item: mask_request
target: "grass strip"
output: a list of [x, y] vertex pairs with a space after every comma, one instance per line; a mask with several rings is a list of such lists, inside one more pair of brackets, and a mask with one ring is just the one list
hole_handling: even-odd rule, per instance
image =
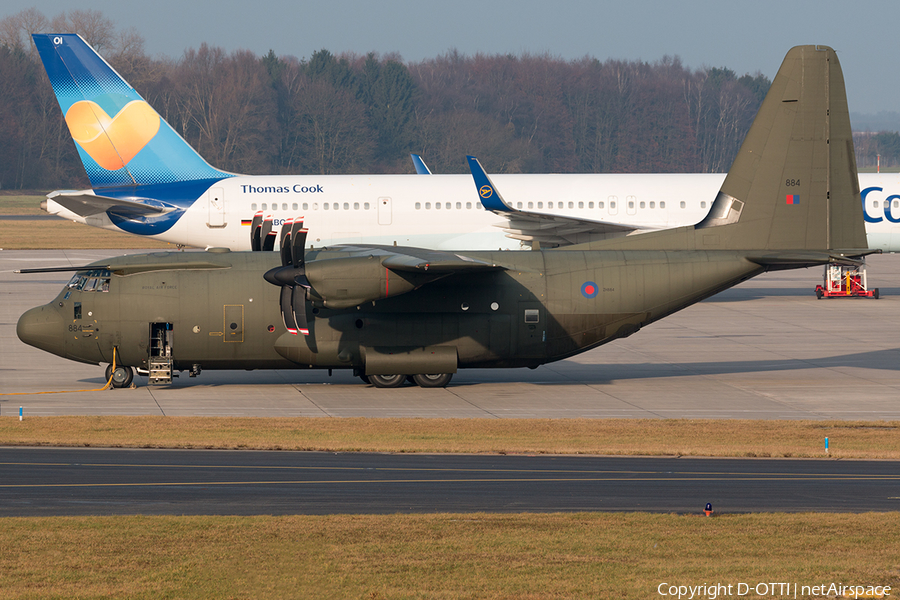
[[[40, 598], [366, 598], [372, 600], [402, 598], [445, 599], [469, 598], [522, 599], [597, 598], [653, 599], [660, 584], [687, 585], [783, 582], [808, 586], [835, 583], [900, 587], [900, 520], [897, 513], [837, 514], [749, 514], [702, 518], [683, 514], [476, 514], [217, 517], [93, 517], [7, 518], [0, 520], [0, 583], [5, 599]], [[825, 597], [826, 593], [801, 595], [798, 586], [798, 598]], [[739, 597], [759, 598], [752, 592]]]
[[137, 244], [142, 248], [163, 248], [173, 250], [177, 249], [175, 245], [145, 237], [139, 238], [129, 234], [105, 230], [61, 219], [45, 220], [0, 220], [0, 248], [7, 250], [28, 249], [133, 249]]
[[[413, 419], [112, 416], [27, 417], [23, 422], [14, 417], [0, 417], [0, 445], [39, 446], [289, 450], [363, 452], [572, 454], [753, 457], [821, 457], [871, 459], [900, 459], [900, 422], [631, 419]], [[829, 454], [825, 453], [825, 437], [829, 438]]]

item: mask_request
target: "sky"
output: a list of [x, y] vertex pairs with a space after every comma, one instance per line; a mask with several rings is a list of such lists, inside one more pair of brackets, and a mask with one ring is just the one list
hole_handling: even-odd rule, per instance
[[851, 113], [900, 112], [900, 74], [892, 61], [900, 56], [895, 38], [900, 35], [900, 2], [896, 0], [746, 0], [740, 3], [726, 0], [632, 0], [613, 2], [598, 0], [521, 0], [517, 1], [463, 0], [432, 2], [417, 0], [339, 0], [307, 2], [292, 0], [156, 0], [137, 3], [118, 0], [4, 0], [0, 18], [34, 7], [50, 18], [69, 9], [97, 9], [122, 29], [134, 27], [145, 40], [145, 50], [150, 56], [179, 58], [186, 49], [205, 43], [230, 51], [244, 49], [262, 55], [273, 49], [278, 56], [291, 55], [302, 59], [323, 48], [335, 53], [397, 53], [408, 63], [433, 58], [454, 49], [464, 54], [544, 54], [568, 60], [582, 58], [656, 61], [667, 55], [679, 57], [688, 68], [728, 67], [740, 75], [762, 73], [772, 79], [789, 47], [804, 44], [825, 44], [835, 49], [843, 67]]

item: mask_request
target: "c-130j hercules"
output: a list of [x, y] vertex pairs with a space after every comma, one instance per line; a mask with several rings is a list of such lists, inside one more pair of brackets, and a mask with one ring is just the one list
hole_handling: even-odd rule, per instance
[[[300, 222], [282, 229], [281, 252], [177, 252], [118, 257], [78, 268], [72, 280], [50, 304], [27, 311], [18, 321], [17, 334], [23, 342], [81, 363], [116, 363], [108, 372], [118, 388], [131, 383], [133, 367], [151, 371], [151, 382], [169, 382], [172, 370], [305, 368], [350, 369], [380, 388], [401, 385], [410, 377], [421, 386], [443, 386], [461, 368], [532, 367], [559, 360], [634, 333], [644, 326], [761, 273], [830, 263], [849, 264], [872, 252], [867, 247], [843, 76], [834, 50], [824, 46], [798, 46], [789, 51], [707, 218], [697, 225], [557, 249], [516, 252], [444, 252], [402, 247], [354, 246], [308, 251]], [[481, 194], [494, 192], [489, 179], [477, 182]]]

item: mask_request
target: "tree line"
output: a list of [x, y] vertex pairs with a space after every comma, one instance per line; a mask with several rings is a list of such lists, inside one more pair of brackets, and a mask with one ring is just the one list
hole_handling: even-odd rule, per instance
[[416, 63], [405, 63], [397, 56], [334, 54], [323, 48], [304, 60], [270, 51], [264, 56], [202, 44], [176, 59], [148, 57], [142, 39], [134, 30], [121, 31], [98, 11], [70, 11], [49, 19], [34, 8], [0, 20], [0, 183], [3, 188], [49, 188], [88, 185], [78, 156], [30, 37], [31, 32], [62, 31], [79, 33], [211, 164], [227, 171], [255, 174], [411, 173], [410, 152], [420, 153], [434, 173], [466, 173], [465, 154], [476, 154], [490, 172], [727, 172], [771, 82], [762, 74], [739, 76], [728, 68], [688, 69], [674, 56], [653, 62], [595, 59], [564, 60], [548, 55], [467, 55], [454, 51]]

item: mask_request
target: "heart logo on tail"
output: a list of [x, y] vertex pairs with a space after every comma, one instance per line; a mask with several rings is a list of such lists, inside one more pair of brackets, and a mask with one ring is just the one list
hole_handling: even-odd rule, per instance
[[80, 101], [72, 105], [66, 115], [65, 119], [75, 141], [103, 168], [112, 171], [124, 168], [137, 153], [141, 151], [156, 134], [160, 126], [160, 116], [145, 102], [136, 100], [129, 103], [111, 119], [99, 105], [92, 101]]

